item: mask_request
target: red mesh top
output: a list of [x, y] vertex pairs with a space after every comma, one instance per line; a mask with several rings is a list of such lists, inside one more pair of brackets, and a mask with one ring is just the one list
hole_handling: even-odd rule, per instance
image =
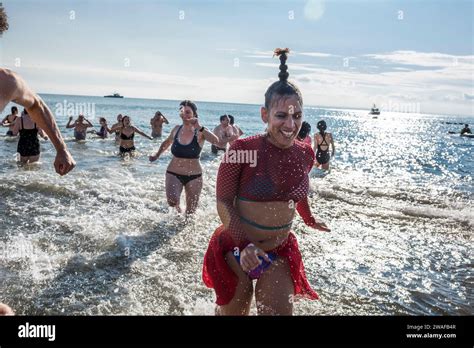
[[224, 212], [230, 220], [230, 225], [225, 227], [230, 233], [234, 241], [239, 245], [245, 241], [245, 233], [242, 229], [240, 219], [234, 206], [234, 200], [237, 196], [247, 200], [263, 202], [270, 201], [284, 201], [297, 203], [297, 209], [306, 224], [311, 224], [314, 220], [309, 209], [307, 198], [309, 187], [309, 173], [312, 169], [315, 157], [314, 152], [309, 145], [296, 140], [291, 148], [283, 149], [279, 148], [269, 142], [264, 133], [235, 141], [229, 149], [219, 168], [216, 189], [217, 201], [223, 204], [225, 208]]

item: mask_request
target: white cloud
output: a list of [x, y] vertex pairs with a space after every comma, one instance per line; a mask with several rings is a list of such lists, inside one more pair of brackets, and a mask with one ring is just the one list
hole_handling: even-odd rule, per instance
[[339, 55], [335, 55], [326, 53], [316, 52], [302, 52], [297, 54], [299, 54], [299, 55], [315, 57], [324, 57], [322, 58], [329, 57], [339, 57]]
[[305, 18], [309, 20], [316, 21], [320, 19], [323, 15], [325, 11], [325, 7], [324, 2], [323, 0], [308, 0], [304, 8], [304, 14]]

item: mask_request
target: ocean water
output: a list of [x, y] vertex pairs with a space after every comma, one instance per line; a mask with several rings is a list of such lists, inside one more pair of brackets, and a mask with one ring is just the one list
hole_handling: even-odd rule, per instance
[[[168, 116], [171, 126], [165, 126], [165, 135], [179, 121], [177, 101], [42, 95], [55, 114], [77, 166], [68, 176], [60, 177], [54, 173], [52, 165], [55, 153], [51, 143], [42, 141], [42, 155], [40, 164], [19, 168], [16, 163], [16, 143], [0, 135], [0, 300], [9, 304], [20, 314], [45, 315], [59, 314], [72, 315], [212, 315], [214, 311], [214, 293], [203, 284], [201, 278], [202, 261], [210, 236], [220, 223], [215, 206], [215, 180], [220, 159], [211, 154], [208, 142], [203, 151], [204, 187], [195, 221], [187, 224], [167, 206], [164, 187], [164, 173], [171, 157], [169, 151], [152, 165], [146, 157], [158, 148], [161, 141], [135, 136], [139, 157], [128, 160], [119, 159], [113, 139], [102, 140], [90, 138], [81, 144], [72, 140], [72, 131], [64, 129], [71, 107], [86, 107], [85, 113], [95, 125], [102, 115], [112, 124], [118, 113], [131, 115], [133, 124], [149, 133], [149, 119], [158, 109]], [[301, 300], [295, 303], [295, 315], [473, 315], [473, 308], [473, 153], [474, 140], [446, 133], [463, 127], [451, 122], [474, 123], [474, 117], [384, 112], [375, 120], [360, 110], [339, 110], [305, 107], [304, 114], [315, 130], [317, 120], [325, 119], [335, 139], [337, 153], [329, 173], [314, 170], [311, 174], [311, 206], [316, 215], [333, 229], [329, 234], [308, 229], [298, 217], [293, 227], [301, 248], [309, 281], [321, 297], [320, 301]], [[200, 122], [210, 128], [218, 124], [218, 115], [232, 113], [247, 136], [261, 132], [266, 128], [259, 117], [259, 105], [249, 105], [199, 102]]]

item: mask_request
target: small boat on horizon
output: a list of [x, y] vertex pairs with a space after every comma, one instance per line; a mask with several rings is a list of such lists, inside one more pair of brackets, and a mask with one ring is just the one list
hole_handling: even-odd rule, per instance
[[125, 98], [118, 93], [113, 93], [112, 95], [107, 95], [103, 97], [107, 98]]
[[[372, 106], [370, 113], [369, 111], [369, 115], [376, 115], [380, 115], [380, 110], [375, 106], [377, 105], [373, 104], [373, 108]], [[374, 116], [373, 118], [377, 118], [378, 117]]]

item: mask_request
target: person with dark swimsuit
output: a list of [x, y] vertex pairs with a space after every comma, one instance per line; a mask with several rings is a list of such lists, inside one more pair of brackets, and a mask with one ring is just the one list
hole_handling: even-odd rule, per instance
[[[317, 123], [317, 127], [319, 132], [314, 135], [314, 143], [315, 145], [314, 150], [316, 153], [316, 157], [315, 166], [320, 167], [325, 170], [329, 170], [329, 162], [331, 157], [334, 157], [335, 153], [335, 147], [332, 135], [331, 133], [326, 133], [327, 126], [325, 121], [322, 120]], [[329, 153], [329, 149], [331, 145], [332, 151], [331, 156]], [[329, 145], [328, 140], [330, 143]]]
[[99, 131], [97, 132], [94, 128], [94, 130], [89, 131], [89, 133], [94, 134], [99, 137], [103, 139], [107, 138], [109, 133], [110, 133], [110, 130], [107, 125], [107, 121], [105, 118], [101, 117], [99, 120], [101, 127]]
[[219, 140], [215, 135], [206, 128], [200, 125], [197, 112], [197, 108], [196, 103], [186, 100], [180, 103], [180, 117], [182, 118], [183, 124], [174, 128], [166, 140], [164, 140], [157, 152], [149, 157], [150, 162], [156, 161], [171, 145], [171, 150], [173, 157], [167, 168], [166, 177], [166, 190], [167, 200], [170, 207], [175, 207], [178, 212], [181, 213], [180, 202], [180, 197], [184, 187], [186, 199], [186, 214], [191, 214], [195, 212], [198, 204], [203, 183], [202, 178], [202, 168], [200, 162], [200, 154], [206, 140], [215, 145]]
[[[227, 153], [255, 153], [258, 159], [255, 166], [243, 159], [236, 161], [222, 160], [217, 177], [216, 190], [217, 210], [222, 223], [213, 233], [204, 257], [202, 276], [204, 284], [216, 292], [216, 315], [248, 315], [254, 293], [259, 315], [291, 315], [293, 311], [293, 300], [295, 296], [316, 300], [319, 295], [312, 289], [306, 276], [296, 237], [291, 230], [296, 211], [302, 217], [305, 224], [315, 229], [329, 231], [329, 227], [312, 216], [308, 201], [309, 173], [313, 166], [315, 154], [309, 145], [296, 140], [303, 120], [303, 100], [299, 88], [289, 81], [286, 62], [288, 49], [274, 51], [280, 58], [280, 79], [271, 85], [265, 94], [265, 105], [261, 107], [261, 118], [267, 126], [266, 133], [236, 140]], [[255, 290], [253, 283], [256, 278]]]
[[[40, 145], [38, 135], [42, 136], [45, 139], [47, 139], [46, 134], [42, 130], [37, 128], [36, 124], [31, 119], [26, 110], [24, 110], [23, 114], [17, 120], [14, 127], [13, 132], [15, 136], [19, 133], [19, 139], [17, 147], [17, 151], [20, 155], [20, 163], [30, 163], [37, 162], [40, 157]], [[27, 129], [25, 125], [28, 127]]]
[[1, 124], [4, 127], [9, 127], [9, 129], [6, 133], [6, 136], [13, 136], [13, 129], [15, 122], [18, 117], [18, 108], [15, 106], [14, 105], [11, 109], [11, 114], [6, 116], [2, 121]]
[[120, 148], [119, 146], [120, 155], [123, 156], [126, 154], [134, 155], [136, 149], [134, 145], [134, 138], [135, 132], [150, 140], [154, 139], [136, 127], [131, 125], [131, 120], [129, 116], [123, 116], [121, 123], [111, 128], [109, 132], [120, 131]]

